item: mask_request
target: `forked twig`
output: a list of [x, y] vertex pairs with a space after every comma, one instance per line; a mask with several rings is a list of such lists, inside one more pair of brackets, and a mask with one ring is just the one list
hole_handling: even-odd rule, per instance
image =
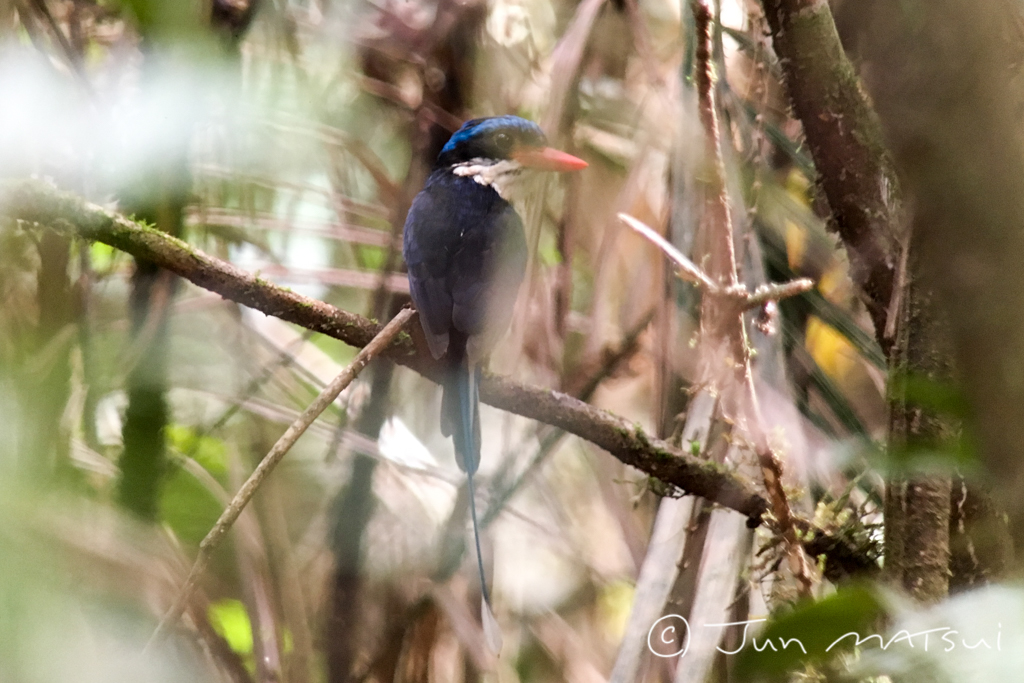
[[620, 213], [616, 216], [629, 227], [647, 239], [656, 246], [677, 266], [681, 278], [698, 283], [706, 292], [719, 292], [719, 286], [713, 281], [698, 267], [656, 231], [637, 219], [625, 213]]
[[800, 278], [783, 283], [772, 283], [759, 286], [753, 293], [740, 283], [740, 285], [723, 288], [716, 283], [702, 270], [656, 231], [634, 217], [620, 212], [617, 217], [629, 227], [660, 249], [677, 267], [679, 276], [683, 279], [694, 282], [708, 294], [716, 294], [735, 299], [742, 310], [748, 310], [762, 305], [770, 301], [777, 301], [809, 291], [815, 287], [812, 279]]
[[162, 618], [146, 646], [147, 650], [164, 637], [168, 629], [181, 617], [198, 582], [208, 565], [213, 553], [264, 480], [305, 431], [315, 420], [359, 374], [373, 358], [386, 348], [414, 314], [413, 308], [406, 308], [401, 311], [359, 352], [354, 360], [338, 375], [294, 421], [277, 441], [236, 494], [199, 546], [199, 551], [190, 571], [175, 601]]

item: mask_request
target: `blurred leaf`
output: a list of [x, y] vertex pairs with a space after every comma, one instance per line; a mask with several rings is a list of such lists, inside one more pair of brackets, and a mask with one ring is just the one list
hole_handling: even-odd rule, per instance
[[720, 25], [720, 30], [735, 41], [740, 49], [750, 57], [754, 59], [757, 55], [758, 47], [751, 37], [747, 33], [725, 25]]
[[911, 439], [909, 443], [902, 445], [890, 444], [888, 449], [877, 448], [869, 452], [869, 463], [884, 476], [904, 476], [910, 473], [949, 473], [955, 471], [964, 476], [969, 476], [980, 469], [979, 450], [969, 431], [965, 430], [961, 433], [952, 435], [946, 440], [938, 442]]
[[909, 473], [946, 473], [957, 472], [962, 475], [966, 475], [977, 469], [979, 464], [975, 450], [959, 442], [948, 447], [909, 446], [902, 448], [892, 448], [884, 453], [884, 460], [876, 460], [871, 464], [882, 473], [905, 475]]
[[136, 18], [141, 33], [146, 37], [172, 38], [182, 42], [201, 40], [208, 37], [208, 27], [200, 12], [202, 5], [176, 0], [122, 0]]
[[546, 266], [554, 266], [560, 264], [562, 261], [561, 255], [558, 249], [554, 233], [550, 231], [545, 230], [541, 232], [538, 248], [538, 255], [540, 263]]
[[208, 611], [208, 618], [215, 631], [225, 639], [233, 651], [244, 656], [251, 656], [253, 652], [253, 634], [250, 620], [244, 605], [240, 601], [233, 599], [223, 599], [210, 604]]
[[837, 382], [844, 382], [858, 361], [856, 352], [845, 336], [815, 316], [810, 316], [807, 321], [804, 333], [804, 344], [820, 369]]
[[600, 593], [598, 600], [598, 608], [602, 626], [614, 642], [620, 641], [625, 633], [627, 624], [636, 593], [635, 586], [629, 582], [618, 580], [607, 585]]
[[359, 266], [364, 269], [379, 271], [385, 266], [387, 255], [387, 250], [383, 248], [364, 245], [356, 246], [356, 252], [358, 259]]
[[724, 98], [736, 102], [745, 114], [749, 125], [761, 127], [769, 139], [775, 146], [786, 154], [790, 159], [809, 180], [817, 177], [813, 162], [809, 155], [801, 149], [801, 145], [790, 139], [780, 127], [759, 117], [759, 111], [755, 106], [729, 88], [724, 79], [721, 83]]
[[358, 353], [357, 349], [344, 343], [336, 339], [323, 334], [315, 334], [310, 337], [309, 343], [328, 354], [330, 358], [339, 364], [338, 371], [353, 360]]
[[206, 488], [189, 473], [181, 469], [175, 469], [166, 480], [160, 501], [160, 517], [184, 543], [197, 546], [221, 514], [222, 506]]
[[89, 244], [89, 254], [91, 263], [94, 270], [99, 271], [106, 271], [112, 268], [116, 260], [121, 253], [110, 246], [97, 242], [93, 242]]
[[[802, 345], [802, 336], [784, 316], [781, 328], [783, 334], [788, 341], [794, 344], [794, 352], [807, 370], [809, 383], [817, 392], [839, 422], [852, 434], [867, 437], [868, 431], [858, 416], [853, 407], [842, 391], [822, 369], [811, 354]], [[814, 423], [830, 434], [834, 431], [821, 417], [811, 413], [805, 402], [800, 402], [799, 406], [802, 413], [809, 417]]]
[[799, 298], [809, 304], [814, 314], [824, 322], [844, 336], [850, 343], [863, 357], [881, 370], [887, 370], [886, 358], [876, 340], [861, 328], [850, 314], [826, 298], [817, 289], [803, 294]]
[[828, 404], [829, 408], [844, 427], [854, 435], [868, 436], [868, 431], [841, 390], [817, 364], [812, 357], [811, 362], [810, 383], [817, 390], [824, 401]]
[[[736, 658], [734, 671], [738, 680], [758, 680], [766, 678], [777, 678], [806, 664], [824, 661], [841, 652], [849, 652], [861, 641], [875, 633], [885, 610], [876, 590], [866, 585], [851, 585], [819, 601], [799, 604], [791, 611], [772, 618], [759, 636], [754, 636], [753, 642], [742, 649]], [[873, 637], [868, 643], [876, 643], [878, 639]]]
[[198, 436], [193, 428], [181, 425], [171, 425], [166, 428], [166, 434], [169, 444], [183, 454], [187, 455], [196, 461], [215, 477], [219, 477], [227, 473], [227, 454], [225, 445], [221, 439], [207, 435]]
[[[856, 350], [861, 355], [873, 365], [882, 370], [888, 370], [887, 361], [880, 347], [874, 337], [863, 329], [850, 313], [828, 299], [818, 290], [814, 289], [787, 300], [785, 306], [800, 305], [845, 337]], [[785, 281], [800, 276], [789, 266], [789, 255], [782, 239], [774, 229], [763, 221], [759, 220], [754, 223], [770, 267], [775, 273], [774, 278], [779, 281]]]
[[[959, 471], [966, 473], [977, 469], [979, 465], [978, 454], [979, 450], [968, 423], [960, 427], [940, 429], [937, 436], [925, 439], [910, 433], [905, 444], [896, 444], [886, 452], [879, 454], [875, 466], [886, 471], [901, 473], [910, 472]], [[940, 415], [956, 421], [967, 421], [970, 416], [970, 404], [957, 384], [950, 381], [934, 379], [921, 374], [894, 373], [890, 378], [889, 386], [891, 395], [896, 400], [905, 400], [908, 405], [921, 409], [920, 421], [936, 420]], [[940, 423], [949, 421], [938, 419]]]
[[970, 417], [970, 404], [960, 387], [952, 381], [942, 381], [919, 374], [908, 374], [902, 373], [890, 377], [890, 387], [894, 395], [902, 395], [907, 402], [935, 412], [963, 419]]
[[803, 261], [807, 248], [807, 236], [805, 231], [792, 220], [787, 220], [784, 237], [788, 262], [791, 269], [796, 270]]
[[693, 87], [693, 77], [695, 61], [696, 33], [695, 21], [692, 12], [683, 11], [683, 42], [685, 46], [684, 58], [681, 68], [681, 74], [683, 82], [688, 86]]

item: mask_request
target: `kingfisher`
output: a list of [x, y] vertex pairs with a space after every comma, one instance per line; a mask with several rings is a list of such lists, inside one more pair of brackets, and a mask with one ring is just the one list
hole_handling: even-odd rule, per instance
[[[508, 115], [470, 120], [463, 124], [442, 149], [422, 190], [413, 201], [404, 226], [404, 253], [411, 293], [431, 354], [445, 365], [441, 414], [441, 433], [453, 439], [458, 467], [466, 473], [477, 560], [482, 590], [482, 613], [486, 634], [489, 624], [494, 624], [481, 553], [473, 480], [480, 461], [479, 385], [481, 364], [508, 327], [527, 263], [527, 247], [522, 220], [513, 206], [513, 200], [521, 198], [522, 179], [531, 171], [574, 171], [586, 168], [588, 162], [548, 146], [540, 126], [520, 117]], [[500, 650], [500, 634], [497, 646], [489, 635], [491, 649]]]

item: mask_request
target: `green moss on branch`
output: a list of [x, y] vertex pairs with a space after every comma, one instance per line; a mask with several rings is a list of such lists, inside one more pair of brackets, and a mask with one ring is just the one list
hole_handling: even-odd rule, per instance
[[[113, 246], [136, 257], [143, 258], [225, 298], [361, 348], [375, 337], [382, 327], [366, 318], [300, 295], [208, 255], [182, 241], [38, 181], [0, 183], [0, 215]], [[480, 386], [481, 399], [489, 405], [561, 428], [603, 448], [623, 462], [684, 490], [735, 510], [757, 520], [768, 504], [748, 482], [647, 436], [642, 430], [617, 416], [562, 393], [515, 383], [506, 378], [487, 374]], [[430, 357], [418, 325], [412, 325], [412, 335], [398, 335], [384, 354], [437, 382], [444, 370]]]

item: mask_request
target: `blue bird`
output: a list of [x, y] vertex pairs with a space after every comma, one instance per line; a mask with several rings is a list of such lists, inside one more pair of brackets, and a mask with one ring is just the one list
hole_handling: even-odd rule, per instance
[[472, 481], [480, 459], [479, 394], [480, 365], [508, 326], [527, 262], [527, 248], [522, 221], [511, 203], [517, 182], [527, 170], [570, 171], [586, 168], [587, 162], [549, 147], [538, 125], [514, 115], [468, 120], [443, 147], [423, 189], [413, 201], [404, 226], [404, 256], [412, 295], [431, 354], [446, 364], [441, 415], [441, 433], [453, 438], [457, 462], [466, 475], [484, 605], [490, 602], [484, 574]]

